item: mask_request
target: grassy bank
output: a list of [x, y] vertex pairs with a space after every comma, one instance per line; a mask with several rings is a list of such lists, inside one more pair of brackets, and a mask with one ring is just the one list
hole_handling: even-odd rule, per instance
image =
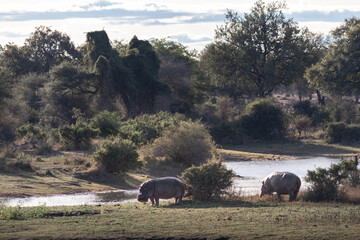
[[[177, 176], [182, 174], [183, 167], [177, 164], [154, 161], [148, 163], [140, 170], [120, 175], [102, 174], [92, 171], [94, 168], [94, 162], [90, 152], [56, 152], [52, 154], [43, 156], [37, 155], [30, 151], [24, 151], [13, 156], [0, 158], [0, 196], [27, 196], [38, 195], [61, 194], [94, 191], [99, 191], [121, 189], [132, 189], [136, 188], [144, 181], [151, 178], [166, 176]], [[355, 154], [360, 152], [360, 145], [347, 146], [336, 144], [327, 144], [322, 140], [307, 140], [306, 141], [262, 142], [258, 142], [234, 146], [223, 146], [219, 151], [224, 161], [230, 161], [287, 159], [310, 156], [337, 156], [351, 154]], [[16, 166], [19, 162], [21, 166]]]
[[217, 203], [196, 203], [187, 201], [177, 207], [170, 202], [161, 201], [159, 209], [138, 203], [132, 203], [117, 205], [67, 207], [46, 208], [46, 214], [38, 218], [31, 216], [22, 220], [0, 220], [0, 238], [5, 239], [12, 238], [16, 239], [33, 238], [43, 239], [56, 238], [78, 238], [82, 239], [93, 238], [112, 238], [116, 239], [135, 238], [200, 238], [215, 239], [219, 238], [230, 239], [359, 239], [360, 215], [360, 206], [353, 205], [329, 203], [279, 202], [243, 201], [233, 201]]

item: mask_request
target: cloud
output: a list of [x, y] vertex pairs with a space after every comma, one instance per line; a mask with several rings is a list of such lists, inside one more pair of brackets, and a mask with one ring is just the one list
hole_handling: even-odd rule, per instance
[[179, 35], [175, 35], [169, 36], [170, 38], [182, 43], [187, 44], [191, 43], [206, 42], [210, 42], [214, 39], [206, 36], [198, 38], [196, 37], [190, 37], [189, 35], [185, 34], [177, 34]]

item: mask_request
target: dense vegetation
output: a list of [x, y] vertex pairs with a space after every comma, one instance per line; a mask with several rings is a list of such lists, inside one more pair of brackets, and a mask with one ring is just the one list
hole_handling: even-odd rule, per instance
[[[324, 139], [329, 143], [348, 143], [360, 140], [360, 115], [358, 104], [360, 64], [359, 59], [360, 20], [356, 18], [345, 19], [344, 24], [332, 31], [329, 38], [312, 33], [284, 15], [285, 4], [277, 2], [266, 4], [262, 1], [257, 1], [251, 11], [242, 17], [234, 11], [227, 11], [224, 25], [215, 29], [215, 40], [199, 54], [170, 39], [139, 40], [135, 35], [129, 43], [109, 39], [105, 31], [88, 32], [85, 43], [76, 47], [68, 35], [44, 26], [38, 27], [25, 41], [23, 46], [8, 44], [0, 47], [0, 148], [0, 161], [4, 163], [15, 156], [25, 156], [24, 149], [40, 155], [64, 150], [77, 151], [87, 151], [96, 163], [92, 166], [107, 173], [119, 174], [138, 169], [156, 161], [175, 164], [180, 168], [196, 166], [187, 170], [183, 176], [195, 184], [199, 178], [207, 181], [207, 177], [200, 175], [216, 171], [206, 169], [217, 156], [216, 144], [241, 144], [253, 141], [295, 139], [310, 137]], [[223, 183], [215, 193], [207, 193], [194, 198], [207, 199], [220, 196], [228, 186], [230, 174], [220, 167], [218, 171]], [[330, 170], [321, 176], [311, 172], [307, 180], [315, 183], [313, 191], [320, 191], [321, 185], [317, 185], [313, 177], [325, 180], [341, 173]], [[340, 180], [333, 184], [334, 189], [340, 187]]]

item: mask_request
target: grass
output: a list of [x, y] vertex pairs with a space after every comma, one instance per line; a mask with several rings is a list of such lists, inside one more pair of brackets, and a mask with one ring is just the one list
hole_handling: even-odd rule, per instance
[[327, 143], [323, 140], [306, 139], [299, 141], [288, 141], [256, 142], [243, 145], [229, 146], [224, 146], [220, 151], [222, 154], [225, 161], [236, 160], [259, 160], [288, 159], [309, 156], [334, 156], [336, 157], [346, 155], [356, 154], [360, 152], [360, 144], [358, 143], [352, 145], [330, 144]]
[[[166, 238], [171, 237], [177, 239], [181, 238], [234, 239], [359, 239], [358, 231], [360, 224], [360, 205], [328, 203], [281, 202], [245, 201], [230, 201], [214, 203], [199, 203], [191, 201], [186, 201], [181, 205], [175, 205], [170, 201], [161, 201], [159, 209], [138, 203], [132, 203], [113, 205], [93, 206], [63, 207], [49, 208], [48, 213], [41, 218], [31, 217], [20, 220], [0, 220], [0, 239], [37, 238], [43, 239], [54, 238], [106, 239], [111, 238], [115, 239], [136, 238]], [[63, 213], [76, 213], [74, 214], [61, 214]]]

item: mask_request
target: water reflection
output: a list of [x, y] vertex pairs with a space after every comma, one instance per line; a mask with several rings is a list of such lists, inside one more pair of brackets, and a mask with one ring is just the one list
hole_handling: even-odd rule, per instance
[[235, 179], [234, 184], [236, 187], [240, 187], [243, 194], [248, 195], [254, 195], [259, 193], [261, 187], [261, 183], [262, 179], [272, 172], [277, 171], [286, 171], [291, 172], [299, 176], [302, 181], [302, 185], [300, 191], [306, 189], [307, 185], [304, 178], [308, 170], [313, 170], [319, 167], [324, 168], [329, 167], [332, 163], [336, 163], [340, 161], [340, 159], [320, 157], [315, 158], [305, 159], [290, 160], [268, 161], [252, 161], [230, 162], [225, 163], [226, 167], [233, 170], [237, 176], [241, 176]]
[[70, 194], [66, 195], [44, 196], [33, 197], [17, 198], [0, 198], [0, 205], [9, 206], [19, 206], [28, 207], [45, 205], [46, 206], [64, 206], [83, 205], [85, 204], [92, 205], [110, 203], [115, 203], [132, 202], [136, 201], [138, 190], [119, 191], [103, 192], [92, 193]]

